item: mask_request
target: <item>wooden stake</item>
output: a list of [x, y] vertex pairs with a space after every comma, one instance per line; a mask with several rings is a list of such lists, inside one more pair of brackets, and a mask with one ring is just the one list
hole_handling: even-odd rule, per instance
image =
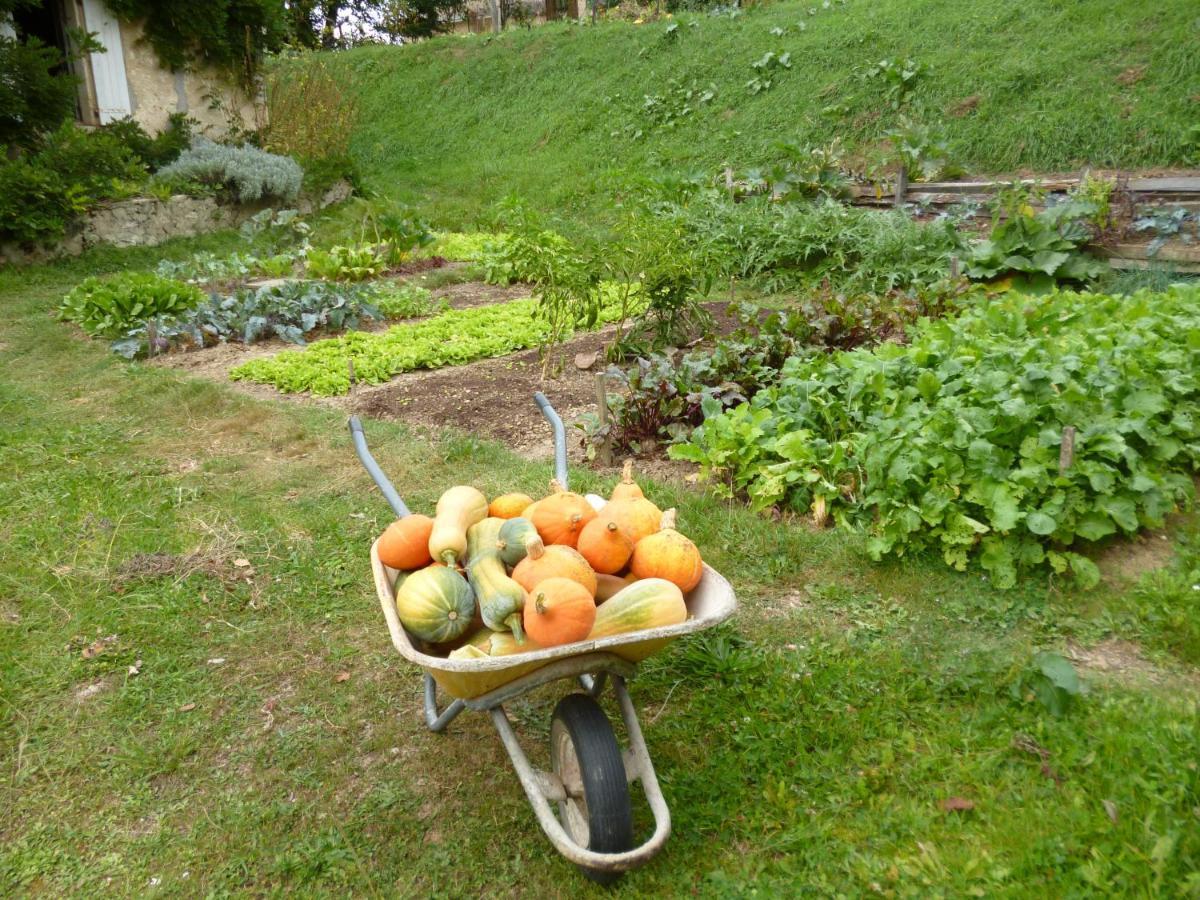
[[349, 379], [350, 390], [353, 391], [356, 385], [356, 380], [353, 359], [349, 358], [347, 360], [347, 364]]
[[[609, 424], [606, 387], [606, 377], [604, 373], [597, 373], [596, 378], [596, 392], [598, 407], [598, 420], [600, 428], [603, 429]], [[597, 460], [601, 465], [608, 466], [613, 465], [613, 458], [610, 436], [606, 433], [597, 446]]]
[[1065, 426], [1063, 429], [1060, 448], [1059, 470], [1059, 474], [1063, 476], [1073, 463], [1076, 430], [1074, 426]]
[[908, 184], [908, 179], [906, 166], [902, 161], [897, 170], [894, 205], [898, 209], [903, 208]]
[[725, 186], [731, 201], [734, 199], [734, 190], [733, 171], [732, 167], [726, 166], [724, 170], [724, 174]]
[[950, 261], [950, 276], [952, 280], [958, 280], [960, 276], [960, 263], [959, 258], [956, 254], [951, 256]]
[[156, 345], [157, 335], [155, 323], [151, 320], [147, 325], [148, 353], [148, 358], [153, 358], [156, 354]]

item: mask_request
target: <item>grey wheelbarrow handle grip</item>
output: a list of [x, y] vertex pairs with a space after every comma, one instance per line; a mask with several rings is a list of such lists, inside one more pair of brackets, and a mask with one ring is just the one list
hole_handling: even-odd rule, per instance
[[411, 514], [409, 509], [374, 459], [367, 447], [363, 428], [357, 416], [350, 416], [348, 423], [354, 445], [358, 456], [363, 466], [379, 488], [398, 517], [402, 518]]
[[534, 399], [544, 416], [552, 426], [554, 440], [555, 462], [555, 478], [564, 488], [568, 488], [567, 452], [564, 426], [562, 420], [544, 394], [540, 391], [534, 393]]

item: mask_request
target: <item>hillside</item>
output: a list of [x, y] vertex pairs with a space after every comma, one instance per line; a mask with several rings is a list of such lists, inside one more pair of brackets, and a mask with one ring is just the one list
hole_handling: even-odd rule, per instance
[[[852, 0], [826, 7], [786, 1], [731, 17], [696, 14], [640, 25], [615, 21], [594, 27], [558, 24], [501, 35], [444, 38], [413, 46], [364, 48], [342, 54], [335, 63], [361, 104], [361, 121], [352, 145], [367, 186], [417, 203], [445, 224], [470, 221], [507, 192], [520, 192], [546, 208], [595, 217], [628, 179], [664, 170], [713, 172], [727, 163], [741, 169], [769, 162], [780, 139], [821, 146], [837, 138], [851, 154], [868, 152], [896, 122], [886, 75], [866, 76], [873, 63], [911, 59], [921, 67], [907, 104], [920, 122], [943, 123], [953, 161], [970, 172], [1055, 171], [1082, 166], [1149, 167], [1194, 163], [1200, 154], [1200, 55], [1193, 52], [1200, 30], [1192, 0], [1164, 0], [1151, 6], [1116, 0], [1035, 0], [1009, 5], [971, 0]], [[790, 53], [790, 67], [764, 72], [751, 66], [769, 52]], [[754, 94], [747, 82], [769, 75], [771, 87]]]

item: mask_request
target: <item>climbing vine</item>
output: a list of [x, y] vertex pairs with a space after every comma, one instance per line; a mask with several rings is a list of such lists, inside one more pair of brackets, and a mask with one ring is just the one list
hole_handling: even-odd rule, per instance
[[108, 5], [119, 18], [143, 20], [146, 39], [153, 48], [162, 64], [172, 69], [180, 69], [191, 63], [209, 64], [227, 70], [248, 86], [253, 80], [263, 53], [279, 49], [286, 39], [287, 27], [282, 4], [271, 0], [107, 0]]

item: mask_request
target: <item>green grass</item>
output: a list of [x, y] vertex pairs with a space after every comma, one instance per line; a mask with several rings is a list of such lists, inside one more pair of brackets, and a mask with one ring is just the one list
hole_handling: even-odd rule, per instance
[[[219, 236], [154, 251], [94, 254], [61, 266], [0, 273], [0, 547], [0, 893], [141, 896], [154, 884], [171, 895], [462, 895], [601, 896], [548, 848], [485, 716], [465, 715], [440, 737], [421, 725], [419, 676], [392, 652], [370, 583], [365, 548], [390, 517], [353, 455], [341, 414], [324, 407], [266, 403], [159, 367], [127, 364], [48, 315], [63, 293], [87, 273], [146, 266], [155, 255], [232, 247], [233, 237]], [[874, 566], [857, 537], [773, 522], [674, 482], [646, 482], [652, 498], [676, 507], [710, 563], [731, 576], [742, 606], [731, 627], [677, 644], [648, 663], [631, 687], [675, 822], [664, 854], [617, 886], [615, 896], [861, 896], [1200, 895], [1197, 651], [1200, 613], [1193, 591], [1200, 560], [1194, 517], [1176, 523], [1177, 559], [1145, 578], [1117, 546], [1101, 587], [1082, 596], [1040, 579], [1003, 593], [927, 558]], [[443, 485], [474, 482], [487, 492], [541, 489], [550, 470], [470, 435], [367, 422], [376, 455], [414, 508], [428, 513]], [[1119, 637], [1142, 647], [1139, 669], [1087, 677], [1090, 689], [1063, 718], [1050, 717], [1021, 687], [1034, 651]], [[508, 707], [536, 762], [542, 763], [554, 691], [545, 690]], [[612, 478], [579, 470], [575, 487], [606, 490]], [[972, 811], [944, 812], [948, 797], [972, 800]]]
[[[1194, 52], [1200, 29], [1191, 0], [1143, 4], [1112, 0], [994, 3], [981, 0], [857, 0], [825, 10], [820, 4], [781, 2], [751, 9], [736, 19], [680, 14], [674, 40], [666, 36], [667, 22], [586, 26], [560, 24], [490, 36], [444, 38], [408, 47], [362, 48], [332, 60], [359, 100], [362, 115], [351, 146], [367, 187], [418, 205], [443, 225], [455, 227], [483, 218], [493, 202], [513, 191], [583, 228], [608, 218], [629, 182], [663, 171], [717, 174], [726, 163], [740, 170], [772, 161], [779, 139], [824, 146], [837, 137], [854, 156], [876, 147], [895, 120], [881, 80], [860, 77], [864, 69], [882, 59], [911, 58], [926, 67], [914, 91], [928, 121], [944, 121], [953, 159], [973, 172], [1070, 171], [1084, 165], [1126, 167], [1173, 165], [1196, 160], [1200, 56]], [[672, 81], [716, 86], [716, 97], [671, 128], [656, 128], [642, 110], [645, 95], [668, 95]], [[792, 69], [780, 73], [772, 89], [751, 97], [745, 85], [756, 74], [750, 65], [768, 51], [791, 52]]]

